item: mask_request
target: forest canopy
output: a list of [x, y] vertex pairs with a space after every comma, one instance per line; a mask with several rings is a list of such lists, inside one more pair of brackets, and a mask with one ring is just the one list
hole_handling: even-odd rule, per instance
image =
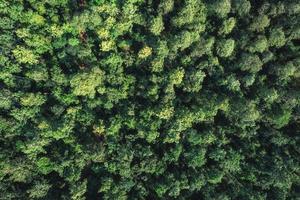
[[295, 0], [0, 0], [0, 199], [10, 200], [41, 199], [49, 200], [70, 199], [75, 200], [92, 199], [117, 200], [150, 199], [245, 200], [296, 200], [300, 198], [300, 0]]

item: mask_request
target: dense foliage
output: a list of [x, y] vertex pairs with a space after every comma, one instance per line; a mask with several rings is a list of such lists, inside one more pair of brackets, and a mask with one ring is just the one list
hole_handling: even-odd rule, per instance
[[259, 200], [300, 199], [300, 6], [300, 0], [96, 0], [0, 0], [0, 199], [74, 199], [150, 199]]

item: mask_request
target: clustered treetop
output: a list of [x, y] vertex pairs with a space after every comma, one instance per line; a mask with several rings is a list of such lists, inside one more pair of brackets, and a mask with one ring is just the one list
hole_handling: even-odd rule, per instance
[[297, 200], [300, 195], [300, 15], [300, 0], [101, 0], [0, 0], [0, 199], [76, 199], [192, 199], [215, 200]]

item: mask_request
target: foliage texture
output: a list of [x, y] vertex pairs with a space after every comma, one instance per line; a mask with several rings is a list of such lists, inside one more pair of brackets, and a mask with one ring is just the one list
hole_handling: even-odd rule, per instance
[[75, 200], [88, 199], [168, 199], [239, 200], [295, 200], [300, 199], [300, 0], [0, 0], [0, 199], [71, 199]]

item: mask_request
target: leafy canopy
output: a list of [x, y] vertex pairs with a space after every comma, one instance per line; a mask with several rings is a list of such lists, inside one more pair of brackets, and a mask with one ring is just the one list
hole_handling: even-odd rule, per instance
[[87, 199], [192, 199], [215, 200], [294, 200], [299, 199], [300, 175], [300, 8], [299, 0], [133, 0], [0, 0], [0, 199], [72, 199], [76, 200]]

